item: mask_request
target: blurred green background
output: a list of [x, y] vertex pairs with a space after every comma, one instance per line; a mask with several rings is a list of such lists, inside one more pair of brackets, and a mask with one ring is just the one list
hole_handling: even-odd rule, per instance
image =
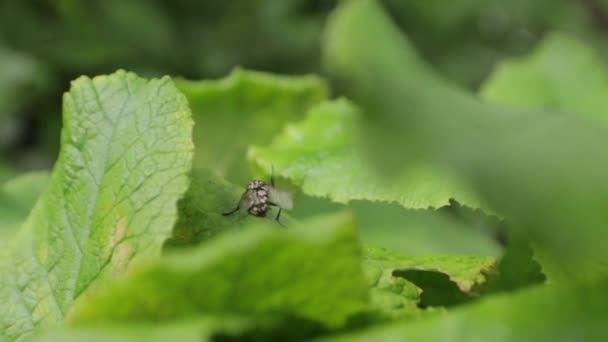
[[[338, 3], [332, 0], [308, 0], [156, 1], [79, 1], [71, 0], [37, 1], [3, 0], [0, 4], [0, 149], [2, 156], [0, 164], [0, 181], [24, 170], [47, 168], [54, 162], [58, 148], [61, 112], [61, 94], [68, 89], [70, 80], [84, 74], [93, 75], [113, 72], [119, 68], [135, 71], [143, 76], [173, 75], [193, 79], [222, 77], [236, 66], [288, 74], [323, 73], [320, 61], [320, 38], [327, 16]], [[608, 0], [503, 0], [415, 1], [383, 0], [385, 7], [421, 53], [446, 78], [475, 91], [498, 62], [506, 57], [526, 54], [550, 31], [557, 30], [573, 33], [604, 55], [608, 55], [606, 32], [608, 28]]]

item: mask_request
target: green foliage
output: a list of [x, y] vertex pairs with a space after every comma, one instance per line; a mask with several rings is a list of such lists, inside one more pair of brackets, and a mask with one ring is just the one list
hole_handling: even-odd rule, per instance
[[279, 341], [300, 339], [304, 336], [317, 336], [325, 330], [321, 327], [311, 322], [292, 319], [283, 319], [275, 317], [259, 317], [247, 319], [231, 316], [221, 316], [203, 317], [174, 322], [155, 322], [100, 324], [93, 326], [77, 326], [51, 330], [35, 336], [31, 341], [80, 341], [84, 339], [94, 341], [140, 341], [144, 339], [148, 341], [160, 341], [173, 340], [198, 342], [203, 341], [231, 340], [260, 341]]
[[177, 82], [178, 88], [188, 97], [196, 123], [194, 137], [196, 148], [195, 166], [211, 168], [231, 181], [244, 185], [251, 177], [245, 158], [246, 147], [250, 144], [267, 144], [286, 122], [301, 119], [308, 108], [326, 98], [327, 92], [326, 86], [322, 80], [315, 76], [287, 77], [235, 69], [227, 78], [217, 81], [191, 81], [181, 80]]
[[[229, 2], [195, 1], [162, 2], [137, 0], [128, 2], [113, 0], [81, 2], [65, 1], [38, 3], [33, 1], [5, 0], [0, 6], [0, 44], [19, 55], [18, 64], [34, 60], [45, 73], [45, 86], [36, 91], [21, 92], [18, 97], [8, 99], [18, 104], [18, 112], [11, 114], [14, 125], [9, 130], [19, 146], [19, 152], [26, 152], [28, 146], [20, 139], [29, 134], [27, 124], [38, 127], [36, 146], [31, 158], [47, 164], [53, 161], [45, 154], [55, 155], [59, 125], [49, 126], [49, 122], [59, 122], [60, 104], [56, 99], [66, 82], [82, 74], [95, 75], [123, 67], [150, 76], [169, 74], [198, 78], [217, 77], [226, 73], [236, 65], [281, 73], [314, 72], [319, 70], [319, 38], [325, 25], [325, 18], [339, 1], [333, 0], [237, 0]], [[411, 2], [395, 0], [382, 0], [400, 26], [409, 35], [427, 59], [447, 77], [470, 86], [477, 86], [492, 69], [494, 63], [506, 57], [525, 52], [532, 47], [543, 33], [551, 29], [565, 30], [591, 41], [605, 52], [606, 44], [601, 27], [602, 10], [596, 10], [586, 2], [543, 0], [533, 1], [497, 1], [469, 0], [447, 5], [440, 1]], [[8, 84], [1, 93], [12, 93], [16, 88]]]
[[449, 256], [445, 255], [431, 256], [406, 256], [381, 248], [366, 246], [364, 254], [363, 264], [371, 289], [371, 297], [373, 310], [381, 316], [387, 316], [391, 318], [414, 318], [422, 314], [416, 307], [421, 306], [447, 306], [472, 299], [475, 294], [474, 288], [486, 282], [486, 276], [495, 268], [495, 260], [489, 257]]
[[23, 100], [44, 89], [47, 85], [48, 79], [47, 72], [41, 64], [33, 58], [4, 47], [0, 40], [0, 132], [0, 152], [4, 152], [5, 148], [10, 144], [14, 142], [18, 135], [17, 128], [19, 120], [16, 118], [19, 108], [24, 105]]
[[[424, 63], [379, 7], [372, 1], [355, 1], [347, 4], [332, 18], [326, 38], [327, 62], [340, 77], [350, 80], [351, 92], [363, 105], [371, 134], [376, 139], [368, 141], [384, 165], [407, 167], [419, 160], [436, 162], [456, 172], [472, 183], [495, 210], [514, 220], [513, 228], [533, 240], [536, 246], [568, 272], [570, 277], [597, 275], [608, 256], [600, 241], [606, 238], [603, 203], [607, 202], [608, 186], [603, 180], [608, 164], [608, 158], [596, 147], [605, 145], [607, 135], [604, 128], [572, 116], [517, 110], [480, 102], [475, 97], [445, 83]], [[365, 21], [369, 26], [364, 31], [358, 23]], [[409, 104], [407, 114], [402, 110], [404, 102]], [[383, 82], [387, 86], [380, 88], [375, 85]], [[557, 141], [553, 137], [569, 137]]]
[[382, 248], [367, 247], [364, 262], [377, 267], [390, 268], [393, 272], [412, 269], [443, 273], [449, 276], [450, 280], [457, 284], [460, 290], [464, 292], [469, 292], [474, 286], [485, 282], [486, 275], [494, 269], [496, 261], [491, 257], [448, 256], [428, 256], [406, 257]]
[[[35, 3], [10, 1], [0, 4], [0, 221], [0, 341], [161, 340], [255, 341], [342, 340], [604, 340], [608, 252], [605, 248], [608, 158], [602, 149], [608, 142], [605, 98], [608, 82], [600, 25], [608, 21], [607, 9], [597, 0], [574, 2], [542, 0], [501, 3], [478, 0], [410, 2], [387, 0], [314, 1], [294, 0], [200, 2], [112, 1]], [[251, 179], [261, 179], [294, 196], [294, 210], [280, 209], [273, 204], [263, 218], [241, 209], [232, 213]], [[54, 115], [63, 84], [76, 75], [103, 73], [117, 65], [149, 75], [169, 73], [194, 78], [231, 73], [220, 80], [145, 79], [126, 71], [91, 78], [79, 77], [64, 96], [62, 126]], [[46, 165], [43, 160], [55, 158], [52, 145], [61, 125], [60, 153], [52, 172], [19, 173]], [[238, 64], [268, 71], [309, 72], [303, 76], [244, 70]], [[448, 78], [471, 87], [482, 84], [478, 92], [448, 82]], [[498, 59], [502, 63], [481, 83]], [[265, 199], [263, 190], [248, 195]]]
[[526, 239], [515, 236], [511, 236], [507, 247], [504, 254], [497, 267], [499, 276], [490, 278], [489, 283], [483, 291], [494, 292], [511, 291], [528, 286], [545, 282], [547, 270], [543, 269], [535, 257], [533, 250]]
[[[600, 203], [606, 203], [606, 188], [603, 179], [608, 166], [605, 156], [598, 147], [605, 144], [606, 132], [604, 128], [570, 115], [508, 108], [480, 102], [472, 96], [447, 84], [422, 61], [405, 37], [401, 36], [380, 7], [373, 0], [348, 2], [332, 18], [325, 41], [327, 63], [337, 77], [349, 85], [346, 89], [362, 106], [370, 136], [375, 137], [368, 142], [378, 160], [384, 164], [407, 169], [419, 162], [436, 162], [455, 171], [473, 184], [496, 210], [512, 220], [510, 226], [516, 233], [530, 239], [543, 257], [550, 260], [547, 264], [562, 270], [566, 274], [559, 281], [576, 280], [590, 282], [605, 277], [606, 253], [600, 242], [605, 239], [605, 211]], [[516, 272], [518, 279], [504, 282], [505, 289], [542, 281], [528, 254], [523, 253], [521, 257], [507, 256], [501, 265], [506, 277], [512, 277]], [[565, 64], [548, 71], [552, 76], [581, 74], [580, 70], [596, 70], [594, 85], [603, 85], [601, 67], [595, 66], [588, 54], [554, 38], [547, 45], [581, 53], [576, 69], [565, 71]], [[492, 319], [511, 325], [514, 331], [528, 331], [533, 335], [533, 329], [517, 328], [517, 322], [529, 322], [533, 319], [518, 320], [517, 313], [525, 301], [501, 301], [500, 310], [513, 312], [512, 316], [493, 315]], [[560, 93], [560, 101], [579, 111], [602, 111], [601, 101], [583, 91], [581, 96], [568, 100]], [[496, 312], [489, 304], [473, 315], [453, 335], [466, 339], [467, 325], [483, 325], [484, 313]], [[579, 313], [590, 310], [592, 317], [583, 317], [555, 330], [566, 331], [596, 319], [594, 305], [585, 300], [578, 309]], [[455, 325], [458, 315], [448, 315], [446, 326], [436, 322], [438, 330], [427, 326], [419, 331], [437, 332], [436, 338]], [[501, 88], [495, 87], [494, 92], [527, 86], [523, 80], [519, 84], [504, 82]], [[565, 288], [563, 293], [575, 304], [578, 298], [572, 288]], [[553, 310], [544, 307], [533, 316], [551, 315]], [[548, 326], [560, 325], [576, 315], [563, 319], [547, 322]], [[540, 298], [550, 298], [557, 294], [540, 290]], [[535, 298], [534, 292], [522, 291], [522, 297]], [[558, 87], [569, 87], [575, 84], [570, 79]], [[540, 101], [551, 106], [552, 102], [537, 94]], [[519, 272], [510, 269], [518, 258], [524, 261], [516, 262]], [[367, 22], [364, 29], [360, 23]]]
[[305, 120], [297, 124], [288, 124], [282, 134], [276, 137], [269, 147], [253, 147], [247, 155], [269, 174], [273, 165], [278, 175], [289, 179], [302, 188], [303, 192], [311, 196], [328, 197], [335, 202], [346, 203], [352, 200], [362, 199], [372, 201], [396, 202], [407, 208], [417, 209], [430, 207], [437, 208], [448, 204], [451, 197], [471, 207], [479, 207], [479, 202], [473, 192], [450, 174], [428, 165], [418, 165], [390, 182], [383, 180], [363, 158], [356, 149], [355, 127], [358, 117], [357, 109], [345, 99], [321, 104], [310, 111]]
[[154, 323], [99, 325], [95, 327], [81, 327], [58, 329], [45, 333], [30, 340], [39, 342], [50, 341], [56, 341], [75, 342], [84, 340], [91, 341], [103, 341], [134, 342], [143, 340], [150, 341], [163, 341], [172, 340], [200, 342], [201, 341], [210, 341], [215, 337], [222, 333], [230, 336], [229, 333], [237, 334], [242, 329], [241, 324], [229, 322], [225, 319], [202, 319], [173, 323], [162, 324]]
[[589, 340], [596, 341], [603, 340], [605, 321], [608, 317], [605, 308], [608, 303], [602, 290], [595, 287], [566, 287], [561, 286], [553, 288], [536, 288], [511, 294], [498, 295], [465, 307], [456, 309], [448, 314], [437, 316], [411, 323], [394, 323], [342, 336], [321, 339], [321, 341], [393, 341], [397, 340], [428, 341], [444, 340], [449, 341], [467, 341], [471, 340], [498, 341], [543, 341], [564, 339], [569, 340]]
[[71, 90], [64, 96], [64, 127], [61, 152], [45, 191], [13, 239], [0, 252], [0, 296], [3, 300], [0, 321], [2, 336], [15, 340], [38, 327], [60, 323], [76, 298], [101, 279], [124, 273], [132, 261], [147, 256], [158, 256], [163, 242], [170, 233], [176, 214], [176, 202], [186, 190], [188, 183], [186, 175], [190, 168], [192, 153], [191, 131], [192, 122], [186, 100], [176, 89], [169, 78], [147, 81], [131, 73], [120, 71], [108, 76], [100, 76], [93, 79], [82, 77], [73, 82]]
[[71, 313], [70, 320], [75, 323], [110, 321], [115, 322], [138, 321], [157, 321], [191, 316], [197, 313], [224, 313], [256, 315], [278, 313], [324, 323], [330, 326], [342, 326], [349, 316], [363, 310], [366, 304], [367, 290], [361, 273], [360, 254], [352, 221], [348, 215], [336, 215], [311, 219], [286, 231], [279, 230], [275, 227], [255, 227], [216, 239], [200, 248], [168, 255], [159, 262], [138, 267], [127, 278], [105, 286], [83, 298]]
[[228, 229], [239, 228], [243, 225], [243, 220], [247, 217], [245, 213], [238, 213], [229, 218], [223, 217], [221, 214], [235, 208], [244, 189], [228, 182], [210, 170], [194, 168], [191, 174], [191, 183], [189, 189], [179, 203], [179, 218], [175, 225], [172, 238], [167, 241], [166, 247], [190, 245], [206, 240]]
[[608, 72], [595, 51], [573, 37], [563, 34], [553, 33], [546, 38], [532, 55], [525, 58], [503, 62], [489, 80], [485, 82], [481, 93], [484, 98], [491, 101], [533, 109], [548, 109], [561, 110], [593, 118], [603, 123], [607, 123], [606, 100], [604, 95], [608, 90]]
[[[554, 33], [546, 38], [533, 54], [523, 59], [505, 61], [484, 85], [481, 95], [488, 100], [524, 108], [537, 109], [549, 109], [557, 111], [569, 112], [605, 124], [608, 117], [604, 94], [608, 88], [608, 72], [596, 53], [592, 49], [573, 37], [562, 33]], [[542, 262], [546, 273], [556, 279], [569, 277], [551, 257], [541, 253], [538, 259]], [[585, 86], [579, 85], [579, 78], [585, 79]], [[585, 277], [595, 273], [596, 269], [592, 269]], [[602, 263], [594, 268], [606, 268]]]
[[464, 220], [459, 220], [449, 213], [450, 207], [445, 207], [438, 210], [407, 210], [396, 204], [374, 203], [363, 201], [356, 201], [348, 206], [353, 210], [359, 229], [359, 234], [362, 241], [369, 244], [384, 246], [394, 251], [409, 255], [453, 254], [457, 255], [488, 256], [500, 257], [503, 251], [493, 232], [494, 226], [484, 221], [487, 217], [480, 213]]

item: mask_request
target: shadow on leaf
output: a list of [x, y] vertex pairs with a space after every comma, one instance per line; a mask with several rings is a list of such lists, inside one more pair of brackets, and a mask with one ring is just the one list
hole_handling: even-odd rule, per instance
[[448, 275], [437, 271], [419, 270], [407, 269], [409, 270], [397, 270], [393, 272], [393, 276], [397, 277], [401, 277], [411, 282], [422, 290], [418, 307], [423, 308], [434, 306], [441, 306], [448, 307], [468, 302], [474, 298], [473, 294], [462, 292], [456, 283], [451, 280]]

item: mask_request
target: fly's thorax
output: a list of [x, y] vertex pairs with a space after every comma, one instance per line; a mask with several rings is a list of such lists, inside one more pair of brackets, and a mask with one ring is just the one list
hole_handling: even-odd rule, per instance
[[239, 205], [242, 209], [247, 210], [251, 214], [255, 216], [265, 216], [269, 210], [269, 192], [271, 187], [263, 181], [258, 180], [254, 180], [249, 183], [246, 191], [241, 198], [241, 201]]

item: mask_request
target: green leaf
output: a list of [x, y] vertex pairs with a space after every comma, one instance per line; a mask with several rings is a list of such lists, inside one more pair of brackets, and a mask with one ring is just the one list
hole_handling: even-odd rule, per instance
[[[596, 120], [604, 124], [608, 123], [607, 103], [604, 95], [608, 90], [608, 70], [596, 51], [572, 36], [562, 33], [550, 33], [530, 56], [505, 61], [497, 68], [492, 76], [483, 86], [481, 94], [485, 99], [496, 102], [525, 108], [540, 109], [544, 108], [571, 112], [581, 116]], [[544, 272], [554, 281], [567, 279], [571, 276], [560, 271], [560, 266], [542, 251], [536, 257], [542, 264]], [[590, 272], [603, 272], [601, 265]], [[584, 87], [579, 84], [581, 79], [584, 79]]]
[[364, 250], [364, 259], [363, 263], [371, 288], [371, 295], [373, 306], [381, 315], [386, 315], [393, 318], [415, 318], [419, 316], [418, 306], [449, 306], [473, 299], [476, 294], [476, 288], [485, 283], [488, 275], [494, 270], [496, 262], [493, 257], [481, 257], [446, 255], [428, 256], [405, 256], [380, 247], [366, 246]]
[[497, 272], [499, 276], [490, 278], [489, 283], [484, 291], [485, 292], [512, 291], [520, 288], [545, 282], [546, 277], [539, 263], [536, 259], [528, 240], [512, 234], [509, 238], [505, 252], [497, 267]]
[[186, 320], [163, 322], [122, 322], [98, 324], [90, 326], [63, 327], [42, 332], [30, 340], [35, 342], [46, 341], [142, 341], [165, 341], [169, 340], [188, 341], [220, 341], [224, 340], [237, 341], [283, 341], [300, 340], [306, 337], [318, 336], [326, 331], [322, 326], [312, 322], [271, 315], [271, 316], [240, 317], [236, 316], [204, 316]]
[[169, 340], [184, 341], [210, 341], [217, 335], [223, 333], [228, 335], [231, 333], [237, 333], [244, 328], [238, 322], [234, 323], [226, 319], [201, 319], [197, 320], [163, 323], [151, 322], [136, 324], [113, 324], [97, 325], [93, 327], [74, 327], [49, 330], [30, 339], [31, 341], [40, 342], [53, 341], [74, 342], [86, 340], [92, 342], [98, 341], [135, 342], [144, 340], [147, 341], [165, 341]]
[[[462, 220], [447, 212], [454, 207], [444, 207], [438, 210], [408, 210], [396, 204], [373, 203], [366, 201], [355, 201], [350, 204], [356, 220], [362, 242], [383, 247], [407, 255], [424, 255], [441, 254], [487, 256], [499, 257], [502, 253], [502, 248], [495, 239], [491, 230], [490, 223], [482, 220], [488, 218], [480, 212], [474, 217], [468, 217]], [[460, 208], [463, 212], [466, 208]]]
[[167, 247], [190, 245], [206, 240], [224, 231], [242, 228], [246, 213], [236, 213], [230, 217], [221, 216], [223, 212], [227, 212], [235, 207], [244, 189], [230, 183], [210, 170], [195, 168], [191, 174], [191, 184], [185, 195], [178, 203], [179, 217], [174, 228], [172, 238], [165, 243]]
[[[562, 110], [594, 118], [601, 122], [608, 123], [608, 103], [605, 95], [608, 91], [608, 72], [603, 62], [595, 51], [575, 38], [566, 34], [552, 33], [546, 37], [531, 55], [520, 59], [508, 60], [500, 64], [491, 77], [487, 80], [482, 88], [481, 95], [486, 99], [500, 103], [535, 109], [549, 108]], [[584, 87], [580, 82], [584, 79]]]
[[451, 175], [431, 166], [419, 164], [389, 182], [383, 179], [356, 150], [355, 130], [359, 114], [355, 106], [344, 99], [331, 102], [327, 102], [313, 108], [304, 120], [296, 124], [289, 124], [281, 134], [277, 136], [269, 147], [252, 147], [247, 156], [270, 175], [273, 165], [277, 174], [289, 179], [302, 188], [303, 192], [309, 195], [328, 198], [339, 203], [346, 203], [352, 200], [362, 200], [396, 202], [407, 208], [436, 208], [449, 204], [449, 200], [453, 198], [470, 207], [479, 207], [479, 201], [466, 185]]
[[[552, 33], [546, 37], [533, 53], [524, 58], [509, 60], [500, 64], [492, 76], [483, 86], [481, 94], [485, 99], [496, 102], [526, 108], [540, 109], [547, 108], [570, 112], [596, 120], [603, 123], [608, 123], [607, 103], [604, 95], [608, 90], [608, 72], [603, 62], [594, 50], [572, 36], [561, 33]], [[543, 265], [543, 270], [553, 281], [566, 279], [570, 276], [562, 272], [552, 259], [541, 252], [537, 257]], [[579, 84], [580, 78], [585, 80], [584, 87]]]
[[421, 256], [404, 256], [386, 249], [368, 246], [365, 250], [365, 262], [383, 267], [388, 267], [395, 271], [400, 271], [410, 269], [439, 272], [448, 275], [450, 280], [457, 284], [458, 288], [463, 292], [470, 292], [474, 286], [482, 284], [486, 281], [486, 276], [496, 267], [496, 260], [492, 257], [459, 256], [449, 255]]
[[199, 314], [219, 314], [224, 313], [254, 315], [276, 313], [321, 322], [331, 327], [340, 326], [352, 315], [363, 310], [367, 303], [367, 288], [361, 270], [359, 249], [351, 216], [341, 214], [310, 219], [301, 225], [292, 225], [288, 230], [269, 224], [223, 235], [195, 249], [178, 250], [155, 263], [148, 263], [134, 269], [125, 279], [110, 283], [84, 297], [74, 308], [71, 315], [72, 323], [144, 321], [154, 321], [187, 317]]
[[359, 332], [355, 332], [341, 336], [322, 339], [322, 341], [478, 341], [543, 341], [562, 340], [585, 341], [602, 341], [605, 337], [605, 324], [608, 315], [605, 309], [608, 304], [608, 298], [603, 287], [584, 286], [572, 287], [538, 287], [510, 294], [497, 295], [482, 301], [456, 309], [445, 315], [438, 315], [428, 319], [407, 323], [397, 323], [374, 327]]
[[399, 31], [379, 4], [371, 0], [354, 0], [343, 3], [331, 19], [326, 33], [325, 54], [329, 68], [348, 86], [347, 93], [352, 94], [363, 110], [368, 130], [375, 139], [368, 140], [368, 146], [384, 168], [400, 170], [421, 161], [440, 165], [471, 183], [491, 208], [512, 220], [514, 229], [550, 258], [558, 267], [566, 271], [569, 280], [607, 275], [608, 250], [602, 244], [608, 237], [604, 204], [608, 202], [608, 183], [604, 181], [608, 170], [608, 157], [600, 147], [608, 144], [608, 129], [576, 116], [518, 109], [480, 101], [474, 96], [454, 87], [438, 77], [420, 57], [407, 39]]
[[17, 177], [5, 183], [0, 189], [0, 244], [4, 244], [17, 231], [19, 227], [25, 220], [30, 211], [34, 206], [35, 202], [45, 189], [49, 178], [49, 172], [32, 172]]
[[169, 236], [177, 214], [176, 202], [187, 189], [192, 153], [191, 129], [193, 125], [186, 99], [177, 90], [169, 78], [146, 80], [131, 73], [119, 71], [111, 75], [92, 78], [82, 77], [74, 81], [70, 91], [64, 95], [64, 116], [60, 155], [44, 193], [9, 246], [0, 250], [0, 335], [14, 340], [32, 332], [37, 327], [54, 325], [61, 321], [75, 299], [100, 280], [124, 273], [132, 261], [159, 255], [163, 241]]
[[251, 144], [266, 144], [289, 121], [301, 119], [309, 108], [327, 97], [327, 88], [323, 81], [315, 76], [280, 76], [257, 72], [236, 69], [227, 77], [217, 81], [192, 81], [180, 80], [176, 81], [179, 88], [187, 97], [190, 103], [196, 123], [194, 134], [196, 149], [195, 166], [209, 168], [216, 171], [230, 181], [239, 184], [246, 184], [251, 178], [245, 158], [246, 147]]
[[372, 320], [380, 320], [413, 319], [420, 317], [422, 313], [418, 307], [420, 291], [414, 284], [401, 277], [394, 277], [391, 270], [368, 263], [364, 262], [363, 265], [370, 289], [370, 297], [371, 305], [369, 310], [372, 315]]
[[[373, 202], [365, 200], [353, 200], [346, 205], [333, 202], [326, 198], [312, 197], [297, 191], [294, 196], [295, 207], [288, 213], [295, 218], [306, 217], [348, 209], [353, 213], [362, 243], [381, 246], [406, 255], [421, 255], [444, 254], [501, 257], [503, 248], [499, 242], [502, 237], [500, 233], [500, 220], [495, 217], [486, 215], [481, 211], [458, 206], [454, 202], [449, 206], [436, 210], [432, 209], [422, 210], [407, 209], [396, 203]], [[283, 185], [282, 179], [277, 179], [278, 186]]]

